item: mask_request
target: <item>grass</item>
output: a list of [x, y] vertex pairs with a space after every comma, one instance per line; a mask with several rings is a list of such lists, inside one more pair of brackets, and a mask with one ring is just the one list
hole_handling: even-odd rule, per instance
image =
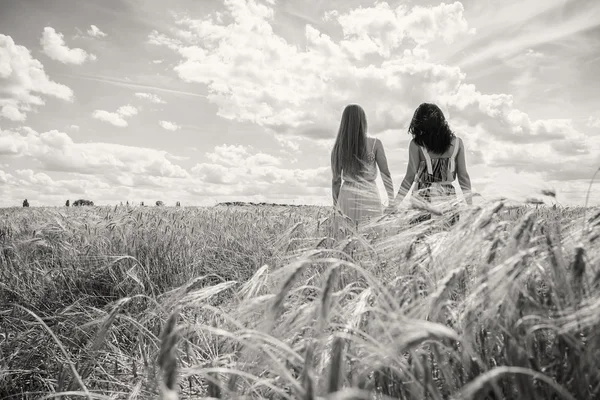
[[409, 399], [600, 399], [600, 253], [600, 210], [515, 206], [499, 202], [461, 210], [461, 220], [449, 229], [442, 219], [410, 224], [424, 210], [414, 209], [383, 218], [347, 237], [333, 234], [333, 216], [329, 208], [248, 206], [201, 208], [138, 207], [18, 208], [0, 211], [0, 398], [177, 399], [193, 398], [346, 399], [396, 398]]

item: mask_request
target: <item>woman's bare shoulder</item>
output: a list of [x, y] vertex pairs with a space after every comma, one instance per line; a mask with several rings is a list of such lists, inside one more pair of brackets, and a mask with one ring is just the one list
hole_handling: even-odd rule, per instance
[[372, 136], [367, 136], [367, 140], [368, 146], [369, 144], [371, 148], [376, 148], [381, 146], [382, 145], [381, 141], [377, 138]]

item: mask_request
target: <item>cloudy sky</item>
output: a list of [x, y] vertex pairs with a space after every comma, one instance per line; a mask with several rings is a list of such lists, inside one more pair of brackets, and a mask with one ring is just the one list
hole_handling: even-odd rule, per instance
[[[208, 205], [221, 201], [264, 201], [331, 204], [329, 154], [343, 108], [347, 103], [360, 103], [367, 113], [370, 134], [383, 140], [396, 188], [405, 174], [408, 141], [407, 127], [415, 108], [423, 101], [438, 103], [466, 145], [468, 167], [475, 190], [487, 198], [501, 195], [519, 199], [535, 194], [539, 189], [555, 188], [562, 204], [582, 204], [590, 178], [600, 165], [600, 4], [595, 0], [467, 0], [451, 3], [434, 1], [300, 0], [173, 0], [168, 3], [156, 0], [52, 1], [0, 0], [0, 206], [18, 205], [26, 197], [32, 205], [63, 205], [66, 199], [88, 198], [99, 204], [140, 201]], [[600, 204], [600, 183], [591, 194], [592, 203]]]

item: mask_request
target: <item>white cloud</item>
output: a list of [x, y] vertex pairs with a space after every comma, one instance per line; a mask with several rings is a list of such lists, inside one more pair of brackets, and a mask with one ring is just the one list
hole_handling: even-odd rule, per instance
[[160, 126], [166, 130], [173, 131], [175, 131], [181, 129], [181, 126], [180, 126], [175, 123], [167, 121], [162, 120], [160, 121], [159, 122]]
[[10, 174], [2, 170], [0, 170], [0, 185], [1, 183], [3, 187], [4, 186], [8, 184], [14, 180], [14, 177]]
[[468, 121], [473, 125], [478, 124], [485, 128], [487, 134], [492, 135], [495, 139], [512, 143], [537, 143], [547, 141], [572, 140], [579, 141], [586, 137], [574, 128], [570, 119], [555, 119], [531, 120], [528, 114], [514, 107], [513, 96], [505, 94], [484, 94], [478, 91], [474, 85], [462, 83], [457, 90], [446, 95], [439, 95], [439, 102], [450, 109], [451, 114]]
[[587, 126], [589, 127], [596, 128], [600, 128], [600, 118], [596, 117], [590, 116], [587, 121]]
[[[332, 136], [341, 111], [350, 98], [358, 98], [367, 111], [376, 114], [371, 120], [372, 131], [377, 132], [400, 126], [406, 123], [418, 101], [433, 98], [456, 89], [465, 78], [460, 69], [428, 62], [428, 52], [421, 45], [435, 40], [450, 41], [459, 35], [471, 33], [464, 18], [462, 5], [457, 3], [430, 8], [416, 7], [409, 11], [402, 7], [392, 10], [386, 3], [379, 3], [375, 7], [359, 9], [343, 15], [334, 15], [345, 31], [345, 39], [337, 43], [310, 25], [306, 26], [306, 50], [302, 51], [274, 33], [270, 23], [273, 13], [271, 7], [250, 0], [226, 2], [226, 6], [232, 20], [230, 24], [219, 23], [219, 18], [213, 15], [203, 19], [182, 18], [176, 22], [192, 35], [179, 35], [175, 39], [154, 30], [148, 39], [150, 43], [166, 46], [180, 54], [182, 62], [174, 68], [183, 81], [203, 83], [208, 86], [208, 100], [218, 105], [218, 115], [227, 119], [252, 122], [288, 136], [299, 136], [321, 138]], [[379, 54], [385, 59], [363, 64], [352, 59], [357, 55], [351, 49], [361, 52], [360, 56], [370, 53]], [[412, 46], [391, 59], [391, 50], [397, 50], [400, 45]], [[399, 103], [397, 94], [398, 89], [407, 94]], [[372, 43], [362, 50], [357, 41]]]
[[123, 116], [126, 117], [130, 117], [137, 114], [138, 112], [137, 108], [134, 107], [130, 105], [124, 105], [126, 106], [121, 106], [117, 111], [118, 114]]
[[158, 104], [162, 104], [166, 103], [165, 101], [161, 99], [158, 95], [150, 93], [137, 92], [139, 93], [135, 93], [135, 96], [141, 99], [144, 99], [148, 100], [153, 103]]
[[194, 194], [202, 196], [251, 196], [260, 195], [268, 191], [269, 196], [296, 196], [301, 194], [312, 196], [323, 196], [331, 184], [328, 166], [308, 169], [291, 169], [281, 167], [283, 160], [272, 155], [259, 152], [253, 152], [252, 148], [239, 145], [216, 146], [213, 152], [205, 154], [210, 163], [198, 163], [192, 169], [192, 173], [204, 183], [201, 188], [190, 188]]
[[223, 145], [221, 146], [215, 146], [213, 153], [207, 153], [206, 156], [210, 161], [228, 166], [239, 166], [244, 165], [251, 168], [252, 167], [277, 166], [281, 164], [281, 160], [272, 156], [261, 152], [254, 154], [250, 154], [251, 147], [247, 147], [240, 145]]
[[[345, 14], [327, 14], [327, 19], [335, 19], [341, 25], [345, 39], [341, 43], [342, 47], [359, 59], [369, 53], [378, 53], [386, 58], [390, 56], [392, 50], [399, 48], [407, 38], [419, 45], [425, 45], [439, 39], [448, 44], [454, 42], [457, 37], [464, 34], [475, 34], [474, 29], [469, 29], [468, 24], [464, 17], [464, 6], [459, 2], [448, 4], [443, 3], [434, 7], [415, 6], [410, 11], [403, 4], [392, 10], [387, 2], [377, 2], [373, 7], [357, 8]], [[362, 51], [357, 52], [353, 50], [358, 46]]]
[[92, 117], [102, 121], [110, 123], [118, 127], [124, 127], [129, 126], [127, 122], [122, 116], [117, 113], [114, 113], [103, 110], [96, 110], [92, 113]]
[[138, 113], [138, 109], [130, 105], [122, 106], [115, 112], [110, 112], [103, 110], [96, 110], [92, 113], [92, 117], [102, 121], [110, 123], [118, 127], [124, 127], [128, 126], [128, 122], [125, 119], [125, 117], [130, 117]]
[[17, 121], [21, 122], [26, 120], [26, 114], [20, 111], [15, 105], [11, 104], [4, 104], [0, 110], [0, 116], [13, 121]]
[[72, 124], [74, 125], [70, 125], [70, 129], [75, 131], [79, 131], [80, 127], [78, 125]]
[[95, 25], [91, 25], [87, 32], [89, 36], [97, 38], [102, 38], [107, 36], [107, 34], [103, 32]]
[[122, 174], [144, 175], [156, 177], [179, 178], [185, 178], [189, 174], [181, 167], [169, 161], [170, 154], [164, 151], [146, 148], [98, 142], [94, 143], [75, 143], [68, 134], [54, 130], [47, 132], [39, 133], [31, 129], [26, 129], [27, 134], [23, 135], [12, 131], [0, 131], [0, 155], [32, 158], [37, 165], [47, 171], [64, 172], [76, 172], [82, 174], [100, 175], [107, 177], [116, 177]]
[[[181, 158], [162, 151], [152, 149], [104, 143], [76, 143], [65, 133], [54, 131], [39, 133], [28, 128], [22, 133], [0, 130], [0, 152], [8, 162], [19, 157], [28, 169], [16, 168], [12, 174], [0, 172], [0, 181], [7, 183], [0, 186], [0, 205], [15, 205], [27, 197], [32, 205], [63, 205], [66, 199], [89, 198], [97, 204], [115, 203], [129, 201], [145, 201], [149, 206], [159, 199], [171, 204], [181, 200], [184, 204], [213, 204], [218, 201], [262, 201], [291, 202], [301, 197], [304, 202], [317, 203], [326, 196], [330, 186], [327, 166], [305, 170], [286, 168], [283, 158], [255, 150], [251, 147], [232, 145], [217, 146], [213, 151], [205, 155], [207, 162], [196, 164], [191, 175], [169, 160]], [[53, 174], [70, 172], [68, 179], [56, 179]]]
[[161, 64], [165, 61], [163, 60], [153, 60], [152, 63], [155, 64]]
[[27, 113], [33, 111], [35, 107], [44, 105], [45, 101], [40, 95], [50, 96], [67, 101], [73, 101], [73, 91], [68, 87], [50, 80], [46, 73], [42, 64], [36, 59], [32, 58], [31, 53], [26, 47], [16, 44], [10, 36], [0, 34], [0, 86], [2, 93], [0, 97], [0, 119], [4, 118], [14, 121], [25, 121]]
[[[367, 111], [370, 133], [385, 137], [386, 150], [394, 175], [401, 175], [400, 163], [406, 161], [407, 125], [417, 104], [424, 101], [438, 103], [449, 118], [452, 128], [465, 139], [469, 164], [473, 181], [491, 187], [488, 177], [498, 178], [500, 192], [518, 175], [532, 182], [559, 182], [584, 176], [600, 154], [598, 142], [578, 131], [570, 119], [535, 119], [518, 106], [518, 97], [507, 93], [483, 93], [468, 81], [463, 69], [440, 62], [439, 49], [452, 42], [459, 43], [473, 33], [460, 2], [433, 7], [393, 8], [382, 2], [346, 12], [329, 12], [325, 17], [340, 24], [342, 38], [327, 35], [307, 24], [300, 46], [276, 34], [271, 25], [274, 12], [268, 3], [251, 0], [226, 0], [226, 12], [199, 19], [184, 17], [177, 20], [178, 28], [169, 34], [153, 30], [148, 42], [169, 48], [181, 58], [173, 69], [183, 81], [201, 83], [208, 88], [208, 100], [215, 105], [221, 118], [256, 124], [276, 134], [276, 141], [298, 152], [301, 146], [312, 146], [321, 168], [295, 169], [289, 167], [289, 155], [274, 156], [241, 146], [218, 146], [193, 168], [193, 176], [180, 179], [128, 171], [170, 171], [164, 162], [150, 167], [150, 158], [135, 169], [121, 150], [96, 144], [104, 152], [102, 156], [82, 143], [74, 143], [58, 133], [37, 134], [27, 131], [27, 140], [0, 136], [0, 154], [11, 155], [26, 154], [45, 168], [56, 170], [108, 171], [106, 181], [126, 195], [128, 187], [149, 187], [147, 194], [172, 193], [200, 198], [289, 198], [303, 195], [330, 200], [330, 174], [326, 156], [343, 108], [349, 102], [359, 102]], [[115, 112], [95, 110], [116, 126], [127, 126], [127, 119], [136, 113], [124, 106]], [[523, 47], [522, 63], [538, 65], [549, 57]], [[15, 119], [23, 118], [7, 107], [5, 113]], [[152, 102], [151, 94], [135, 95]], [[179, 158], [169, 155], [161, 157], [170, 162]], [[514, 81], [530, 78], [525, 73]], [[3, 72], [0, 54], [0, 83]], [[20, 114], [28, 111], [17, 107]]]
[[[505, 93], [483, 93], [467, 80], [466, 74], [458, 67], [439, 63], [432, 59], [430, 52], [474, 33], [465, 19], [464, 8], [460, 2], [432, 7], [394, 8], [382, 2], [343, 13], [327, 13], [326, 18], [337, 21], [342, 28], [343, 37], [337, 41], [310, 25], [305, 27], [305, 40], [300, 48], [277, 35], [271, 25], [273, 10], [267, 5], [252, 0], [226, 1], [227, 18], [219, 18], [216, 14], [200, 19], [181, 17], [176, 23], [187, 32], [176, 30], [173, 37], [157, 31], [151, 33], [148, 42], [167, 47], [180, 55], [182, 61], [173, 68], [183, 81], [205, 84], [208, 90], [208, 100], [217, 106], [219, 116], [226, 119], [253, 123], [274, 132], [278, 142], [298, 152], [299, 137], [328, 145], [318, 151], [328, 151], [344, 107], [348, 102], [358, 102], [366, 110], [371, 134], [394, 133], [393, 140], [409, 140], [406, 130], [416, 106], [423, 102], [436, 102], [449, 118], [451, 126], [465, 140], [470, 165], [478, 165], [470, 171], [475, 181], [484, 179], [481, 166], [501, 163], [506, 170], [530, 171], [540, 176], [546, 172], [531, 166], [546, 160], [559, 166], [564, 159], [577, 165], [578, 160], [588, 166], [596, 162], [595, 144], [575, 128], [571, 119], [534, 119], [516, 105], [513, 95]], [[232, 165], [214, 161], [196, 167], [212, 180], [238, 184], [237, 171], [230, 173]], [[568, 179], [576, 173], [560, 166], [547, 171], [543, 178], [558, 181]], [[394, 170], [402, 170], [400, 162], [406, 162], [405, 146], [387, 155]], [[521, 62], [530, 65], [545, 61], [548, 56], [532, 50], [523, 53]], [[528, 150], [520, 155], [525, 161], [510, 156], [515, 144]], [[535, 146], [540, 146], [544, 151], [534, 152]], [[389, 150], [395, 143], [386, 142]]]
[[[99, 196], [118, 193], [122, 192], [122, 188], [117, 188], [98, 177], [88, 176], [71, 179], [55, 179], [50, 175], [44, 172], [38, 172], [31, 169], [18, 169], [12, 174], [4, 174], [5, 182], [0, 187], [0, 204], [7, 206], [13, 206], [19, 204], [24, 198], [28, 199], [30, 204], [34, 206], [54, 205], [62, 207], [67, 199], [73, 201], [80, 198], [91, 199], [96, 202]], [[0, 170], [0, 182], [3, 182], [3, 174]]]
[[45, 27], [40, 43], [42, 45], [43, 51], [50, 58], [65, 64], [74, 64], [79, 65], [89, 60], [92, 61], [96, 60], [96, 55], [88, 53], [84, 50], [79, 48], [69, 48], [65, 43], [63, 34], [55, 31], [55, 29], [51, 27]]
[[[252, 122], [289, 137], [279, 140], [289, 146], [293, 136], [322, 139], [334, 136], [342, 109], [352, 99], [358, 99], [367, 112], [371, 132], [377, 133], [392, 129], [405, 129], [417, 104], [426, 101], [432, 101], [476, 124], [482, 124], [499, 140], [523, 142], [565, 138], [565, 133], [551, 127], [558, 124], [551, 121], [531, 121], [528, 115], [514, 107], [512, 96], [505, 94], [483, 94], [466, 81], [466, 76], [459, 68], [432, 62], [425, 46], [434, 41], [451, 42], [461, 35], [473, 33], [464, 17], [464, 8], [460, 2], [432, 7], [415, 7], [409, 10], [402, 6], [393, 9], [386, 3], [377, 3], [374, 7], [359, 8], [344, 14], [330, 13], [327, 17], [336, 19], [342, 27], [345, 39], [336, 42], [310, 25], [306, 26], [306, 51], [301, 51], [273, 32], [270, 22], [273, 12], [270, 7], [249, 0], [225, 3], [233, 22], [227, 24], [219, 23], [214, 15], [203, 19], [182, 18], [176, 22], [193, 34], [171, 38], [155, 30], [150, 36], [149, 42], [166, 46], [179, 53], [183, 61], [174, 68], [183, 81], [205, 83], [209, 90], [208, 100], [218, 105], [218, 115], [227, 119]], [[355, 60], [371, 53], [381, 57], [363, 62]], [[536, 52], [528, 52], [527, 57], [539, 57]]]

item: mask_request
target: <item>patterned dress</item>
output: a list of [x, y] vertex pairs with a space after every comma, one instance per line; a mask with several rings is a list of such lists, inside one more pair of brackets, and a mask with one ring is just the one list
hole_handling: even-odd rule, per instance
[[452, 184], [456, 177], [456, 158], [459, 146], [459, 138], [455, 138], [452, 143], [453, 151], [450, 157], [432, 157], [425, 147], [419, 146], [424, 159], [420, 161], [419, 167], [415, 181], [417, 195], [424, 200], [431, 202], [445, 201], [456, 197], [456, 191]]
[[[420, 161], [418, 171], [415, 180], [416, 186], [413, 195], [418, 198], [427, 202], [436, 204], [445, 203], [456, 199], [456, 190], [452, 184], [457, 175], [456, 168], [456, 159], [461, 140], [456, 136], [452, 143], [453, 150], [450, 156], [442, 157], [436, 155], [432, 157], [425, 147], [419, 146], [424, 159]], [[415, 221], [416, 222], [431, 219], [431, 215], [427, 214]], [[455, 223], [458, 219], [457, 215], [453, 215], [450, 220], [451, 224]]]
[[372, 218], [383, 214], [383, 207], [376, 181], [378, 174], [378, 170], [374, 153], [376, 142], [376, 138], [370, 138], [373, 142], [371, 149], [367, 154], [367, 158], [363, 173], [359, 176], [347, 176], [342, 172], [342, 176], [343, 182], [341, 186], [338, 201], [338, 206], [343, 214], [350, 219], [355, 226]]

